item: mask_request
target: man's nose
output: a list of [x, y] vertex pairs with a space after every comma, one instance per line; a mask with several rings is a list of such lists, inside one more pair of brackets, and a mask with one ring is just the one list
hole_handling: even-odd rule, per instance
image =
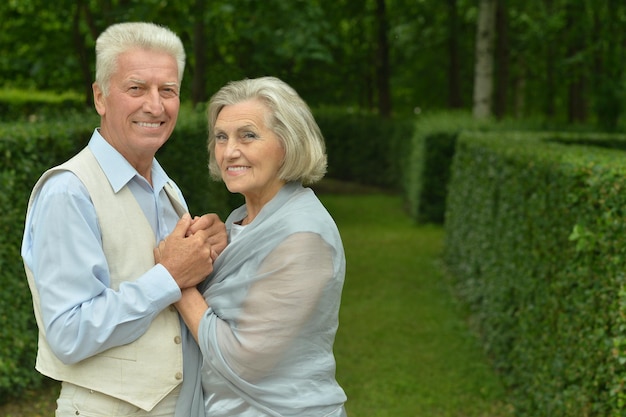
[[155, 115], [160, 115], [164, 110], [162, 99], [158, 91], [149, 90], [145, 97], [144, 106], [144, 110], [149, 113]]

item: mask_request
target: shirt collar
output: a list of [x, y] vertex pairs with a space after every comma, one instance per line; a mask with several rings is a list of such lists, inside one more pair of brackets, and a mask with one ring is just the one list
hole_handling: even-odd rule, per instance
[[[131, 164], [112, 146], [102, 137], [98, 129], [96, 127], [88, 145], [102, 169], [116, 194], [120, 190], [132, 180], [139, 181], [145, 181]], [[158, 193], [169, 179], [157, 160], [153, 158], [152, 167], [152, 181], [154, 191]]]

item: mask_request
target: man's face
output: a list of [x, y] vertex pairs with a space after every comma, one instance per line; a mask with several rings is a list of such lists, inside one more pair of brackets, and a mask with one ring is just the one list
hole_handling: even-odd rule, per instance
[[104, 96], [98, 85], [94, 84], [94, 98], [96, 109], [101, 117], [100, 133], [118, 151], [143, 175], [147, 164], [151, 165], [152, 159], [157, 150], [167, 141], [175, 126], [180, 105], [177, 61], [167, 53], [138, 49], [134, 49], [119, 55], [117, 62], [117, 71], [111, 76], [108, 96]]

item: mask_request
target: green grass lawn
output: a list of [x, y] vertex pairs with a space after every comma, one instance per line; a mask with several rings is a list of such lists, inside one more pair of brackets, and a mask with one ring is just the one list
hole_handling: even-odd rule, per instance
[[347, 409], [349, 417], [500, 417], [513, 415], [499, 380], [490, 367], [474, 335], [469, 331], [460, 308], [455, 303], [442, 276], [439, 261], [442, 245], [443, 229], [438, 226], [415, 226], [403, 211], [401, 198], [383, 194], [339, 195], [323, 194], [321, 198], [337, 222], [343, 238], [347, 261], [347, 271], [340, 316], [340, 327], [335, 346], [338, 367], [337, 376], [348, 395]]
[[[341, 231], [347, 258], [347, 273], [341, 308], [340, 326], [335, 349], [338, 365], [337, 376], [348, 395], [347, 411], [350, 417], [507, 417], [512, 415], [500, 382], [491, 369], [476, 339], [468, 329], [461, 310], [455, 303], [442, 276], [439, 264], [443, 233], [441, 226], [414, 226], [403, 210], [400, 197], [377, 193], [357, 194], [342, 194], [347, 190], [340, 190], [341, 194], [322, 194], [321, 198], [335, 219]], [[0, 407], [0, 417], [52, 416], [59, 385], [53, 383], [40, 390], [26, 393], [25, 397]]]

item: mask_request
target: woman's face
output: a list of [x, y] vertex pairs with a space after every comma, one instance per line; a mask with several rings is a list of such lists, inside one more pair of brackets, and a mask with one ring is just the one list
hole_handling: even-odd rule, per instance
[[214, 127], [215, 145], [215, 156], [223, 180], [230, 192], [243, 194], [246, 199], [246, 204], [261, 207], [274, 197], [274, 196], [286, 182], [278, 178], [278, 172], [283, 162], [285, 151], [278, 136], [268, 127], [266, 122], [270, 117], [269, 110], [265, 104], [259, 100], [254, 99], [223, 107], [218, 116]]

